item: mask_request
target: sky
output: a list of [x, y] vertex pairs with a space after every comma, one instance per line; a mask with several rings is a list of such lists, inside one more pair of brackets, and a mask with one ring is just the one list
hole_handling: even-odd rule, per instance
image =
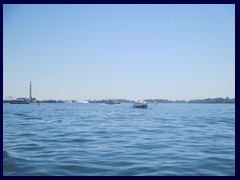
[[205, 5], [174, 5], [160, 4], [152, 5], [148, 4], [136, 5], [105, 5], [101, 4], [95, 5], [84, 4], [74, 5], [25, 5], [3, 4], [3, 100], [11, 96], [15, 98], [22, 97], [29, 97], [29, 85], [32, 80], [32, 95], [39, 100], [49, 99], [80, 100], [114, 98], [134, 100], [153, 98], [176, 100], [184, 100], [223, 97], [235, 98], [235, 5], [231, 4]]

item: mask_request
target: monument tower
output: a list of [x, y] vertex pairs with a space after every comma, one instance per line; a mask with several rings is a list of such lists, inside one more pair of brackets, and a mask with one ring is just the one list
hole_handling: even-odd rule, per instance
[[32, 94], [31, 89], [32, 91], [31, 84], [31, 80], [30, 82], [30, 95], [29, 99], [31, 103], [32, 101]]

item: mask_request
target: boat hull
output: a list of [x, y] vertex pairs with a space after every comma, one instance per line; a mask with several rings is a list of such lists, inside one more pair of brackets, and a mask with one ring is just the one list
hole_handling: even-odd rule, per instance
[[149, 106], [145, 105], [135, 105], [132, 107], [137, 108], [147, 108]]

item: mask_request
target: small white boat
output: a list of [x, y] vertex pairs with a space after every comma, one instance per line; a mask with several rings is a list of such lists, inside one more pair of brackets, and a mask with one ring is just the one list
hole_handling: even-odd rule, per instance
[[83, 100], [81, 101], [76, 101], [76, 103], [80, 103], [83, 104], [90, 103], [87, 101]]
[[140, 101], [135, 102], [137, 101], [133, 102], [133, 107], [136, 108], [147, 108], [148, 107], [148, 103], [147, 102], [142, 100], [143, 101], [138, 100]]

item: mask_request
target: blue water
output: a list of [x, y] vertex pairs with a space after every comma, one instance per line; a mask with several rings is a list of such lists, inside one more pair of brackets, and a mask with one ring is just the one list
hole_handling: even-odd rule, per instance
[[68, 175], [72, 176], [85, 175], [91, 176], [98, 175], [110, 176], [117, 175], [139, 175], [164, 176], [169, 175], [176, 176], [220, 175], [235, 175], [235, 105], [231, 104], [157, 104], [156, 106], [151, 103], [147, 109], [138, 109], [132, 108], [132, 104], [120, 104], [116, 105], [96, 104], [76, 104], [72, 103], [54, 104], [44, 104], [28, 104], [24, 105], [14, 104], [3, 104], [3, 175]]

